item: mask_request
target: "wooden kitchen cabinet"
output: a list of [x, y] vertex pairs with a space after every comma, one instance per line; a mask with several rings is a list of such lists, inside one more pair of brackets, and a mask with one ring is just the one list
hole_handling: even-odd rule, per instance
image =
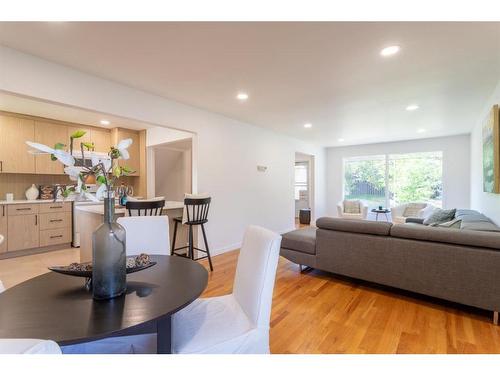
[[26, 145], [26, 141], [34, 141], [35, 132], [34, 129], [34, 121], [29, 119], [21, 118], [0, 114], [0, 173], [35, 173], [35, 156], [29, 153], [29, 146]]
[[21, 250], [28, 250], [58, 245], [70, 245], [72, 238], [72, 203], [68, 202], [52, 202], [29, 203], [20, 203], [4, 205], [0, 206], [0, 234], [2, 234], [8, 239], [5, 244], [0, 245], [0, 255]]
[[140, 140], [139, 133], [131, 130], [124, 129], [118, 128], [112, 129], [112, 138], [113, 144], [117, 145], [120, 141], [124, 139], [131, 138], [133, 142], [131, 146], [127, 149], [131, 157], [127, 160], [119, 159], [119, 165], [126, 166], [135, 171], [131, 176], [139, 176], [141, 172], [140, 167]]
[[7, 250], [7, 239], [8, 235], [7, 216], [7, 209], [6, 205], [1, 205], [0, 208], [0, 235], [4, 236], [4, 240], [0, 245], [0, 254], [5, 253]]
[[110, 149], [111, 145], [111, 134], [110, 132], [106, 130], [102, 130], [92, 129], [91, 132], [91, 142], [94, 143], [96, 153], [97, 152], [103, 152], [108, 153]]
[[[50, 147], [54, 147], [56, 143], [61, 143], [66, 145], [65, 149], [69, 149], [69, 140], [67, 126], [53, 123], [36, 121], [35, 124], [35, 142], [47, 145]], [[50, 155], [37, 155], [35, 159], [35, 170], [37, 174], [64, 174], [64, 165], [57, 161], [52, 161]]]
[[24, 214], [22, 215], [14, 215], [8, 217], [8, 252], [39, 247], [39, 235], [38, 214]]

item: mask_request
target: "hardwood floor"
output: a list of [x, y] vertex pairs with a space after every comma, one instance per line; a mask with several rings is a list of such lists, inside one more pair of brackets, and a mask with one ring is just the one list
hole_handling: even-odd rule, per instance
[[[300, 273], [297, 265], [281, 258], [278, 270], [273, 303], [270, 339], [272, 353], [500, 353], [500, 327], [492, 325], [490, 312], [475, 309], [409, 293], [336, 276], [316, 270]], [[73, 249], [6, 260], [0, 260], [0, 279], [8, 287], [45, 272], [48, 265], [65, 264], [78, 259], [78, 250]], [[202, 296], [216, 296], [231, 292], [238, 252], [234, 251], [213, 257], [214, 272], [210, 274], [208, 287]]]

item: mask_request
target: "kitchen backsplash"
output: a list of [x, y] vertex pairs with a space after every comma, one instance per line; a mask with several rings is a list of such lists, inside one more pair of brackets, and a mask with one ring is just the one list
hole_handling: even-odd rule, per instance
[[[0, 200], [5, 200], [6, 193], [14, 193], [14, 200], [19, 200], [26, 199], [25, 195], [25, 191], [33, 184], [37, 185], [37, 189], [39, 185], [68, 184], [71, 182], [68, 176], [62, 175], [20, 174], [0, 173]], [[123, 182], [128, 185], [133, 185], [134, 191], [138, 191], [136, 186], [137, 182], [137, 177], [123, 177]]]

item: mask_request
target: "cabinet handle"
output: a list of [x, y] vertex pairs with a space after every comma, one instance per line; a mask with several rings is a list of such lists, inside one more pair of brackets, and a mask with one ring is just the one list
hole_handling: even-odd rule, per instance
[[2, 205], [2, 216], [5, 216], [5, 205]]
[[31, 208], [16, 208], [17, 211], [20, 211], [31, 210]]
[[3, 161], [0, 161], [0, 172], [3, 172]]
[[50, 222], [61, 222], [64, 220], [62, 219], [54, 219], [50, 220]]
[[64, 236], [60, 235], [56, 235], [54, 236], [50, 236], [51, 239], [56, 238], [61, 238]]
[[51, 209], [58, 208], [64, 208], [61, 206], [50, 206], [49, 208]]
[[38, 223], [38, 215], [35, 215], [35, 224], [37, 227]]

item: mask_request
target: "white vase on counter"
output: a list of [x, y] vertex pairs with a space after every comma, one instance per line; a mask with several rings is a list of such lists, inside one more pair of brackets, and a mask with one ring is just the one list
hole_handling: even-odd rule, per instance
[[27, 200], [35, 200], [37, 199], [39, 195], [39, 191], [35, 185], [36, 184], [32, 184], [31, 187], [28, 188], [25, 193]]

